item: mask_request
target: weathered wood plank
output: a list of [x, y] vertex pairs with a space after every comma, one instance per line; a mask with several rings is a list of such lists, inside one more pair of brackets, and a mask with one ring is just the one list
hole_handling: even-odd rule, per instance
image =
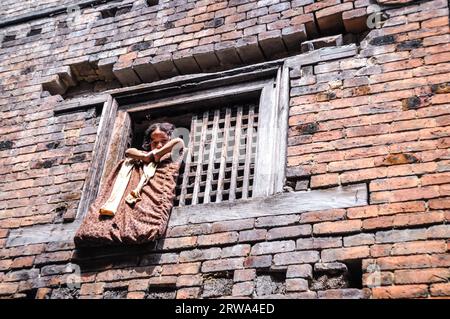
[[210, 203], [210, 193], [212, 189], [213, 172], [216, 157], [215, 150], [216, 149], [218, 130], [219, 126], [220, 110], [216, 109], [214, 113], [214, 120], [212, 129], [211, 133], [212, 135], [211, 140], [209, 143], [210, 147], [208, 156], [209, 156], [206, 182], [204, 195], [204, 199], [203, 203]]
[[191, 128], [190, 133], [189, 142], [185, 164], [183, 176], [181, 188], [181, 192], [179, 201], [179, 205], [181, 206], [185, 205], [185, 199], [187, 191], [187, 187], [192, 159], [194, 146], [194, 138], [196, 127], [197, 121], [197, 117], [195, 114], [192, 118], [191, 123]]
[[234, 96], [254, 92], [259, 92], [267, 81], [265, 80], [261, 80], [255, 82], [239, 84], [240, 85], [233, 85], [221, 88], [210, 89], [179, 95], [177, 96], [164, 98], [150, 102], [143, 103], [136, 105], [131, 105], [124, 107], [128, 112], [135, 112], [164, 107], [170, 107], [182, 105], [189, 103], [201, 102], [221, 98], [223, 99], [226, 96]]
[[18, 246], [42, 243], [51, 242], [73, 241], [74, 236], [80, 225], [81, 221], [82, 220], [71, 223], [63, 224], [39, 225], [35, 225], [30, 227], [26, 227], [12, 230], [9, 235], [6, 245], [7, 247]]
[[102, 186], [114, 167], [124, 156], [125, 151], [128, 143], [130, 139], [131, 129], [131, 119], [129, 113], [122, 110], [118, 110], [115, 121], [111, 124], [112, 132], [107, 153], [107, 160], [104, 165], [103, 173], [101, 177], [100, 184]]
[[233, 220], [256, 217], [289, 214], [304, 212], [338, 208], [344, 208], [358, 206], [367, 205], [367, 188], [366, 184], [358, 184], [349, 186], [301, 192], [280, 193], [272, 196], [260, 198], [254, 198], [232, 202], [213, 203], [193, 206], [176, 207], [172, 210], [172, 214], [169, 223], [169, 227], [180, 225], [229, 220]]
[[194, 205], [198, 203], [198, 195], [200, 191], [200, 183], [202, 171], [204, 152], [206, 137], [207, 132], [208, 128], [207, 129], [207, 124], [209, 113], [208, 111], [205, 111], [203, 115], [202, 128], [202, 133], [201, 138], [199, 143], [200, 147], [199, 149], [197, 162], [194, 191], [193, 189], [192, 205]]
[[278, 115], [277, 113], [276, 142], [273, 163], [273, 169], [276, 174], [274, 182], [274, 193], [282, 192], [285, 180], [285, 173], [287, 161], [287, 151], [288, 129], [290, 89], [290, 85], [289, 68], [285, 66], [280, 70], [278, 86], [279, 84], [279, 92], [277, 108]]
[[237, 109], [236, 123], [235, 128], [234, 142], [232, 162], [231, 180], [230, 187], [229, 197], [229, 201], [234, 201], [236, 198], [237, 176], [237, 172], [239, 164], [239, 154], [241, 135], [242, 118], [243, 110], [242, 106], [239, 106]]
[[109, 96], [103, 108], [96, 139], [92, 155], [92, 161], [83, 187], [82, 194], [77, 210], [77, 219], [83, 218], [87, 211], [90, 205], [94, 200], [97, 195], [99, 189], [100, 181], [104, 172], [103, 168], [105, 166], [108, 143], [111, 135], [112, 127], [117, 111], [117, 102], [110, 96]]
[[272, 82], [267, 83], [262, 91], [259, 107], [258, 135], [256, 151], [255, 172], [255, 176], [252, 197], [266, 196], [272, 194], [274, 177], [273, 164], [276, 139], [276, 112], [274, 83]]
[[224, 187], [224, 180], [226, 168], [226, 164], [228, 147], [229, 132], [230, 130], [231, 108], [226, 108], [224, 128], [222, 147], [220, 158], [220, 162], [219, 171], [217, 191], [216, 198], [216, 202], [219, 203], [222, 201], [222, 194]]
[[253, 127], [255, 111], [253, 105], [250, 105], [249, 109], [248, 118], [247, 130], [246, 141], [246, 145], [244, 169], [242, 196], [243, 200], [248, 198], [249, 185], [250, 175], [250, 169], [252, 157], [253, 135]]

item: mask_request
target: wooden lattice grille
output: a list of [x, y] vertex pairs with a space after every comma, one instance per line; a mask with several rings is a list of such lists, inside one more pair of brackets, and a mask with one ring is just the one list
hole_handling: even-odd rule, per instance
[[179, 206], [228, 201], [250, 198], [252, 193], [257, 140], [258, 108], [256, 104], [247, 104], [230, 107], [223, 107], [197, 114], [192, 117], [187, 155], [180, 176], [177, 188], [177, 195], [174, 205]]

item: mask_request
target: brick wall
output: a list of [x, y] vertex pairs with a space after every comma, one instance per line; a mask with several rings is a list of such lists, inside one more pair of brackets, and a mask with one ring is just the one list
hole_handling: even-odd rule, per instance
[[[4, 297], [57, 298], [81, 297], [110, 298], [209, 298], [231, 296], [314, 298], [429, 298], [450, 296], [450, 255], [448, 251], [450, 208], [450, 91], [449, 14], [447, 1], [380, 1], [386, 20], [382, 28], [365, 31], [357, 20], [370, 14], [370, 1], [279, 1], [275, 0], [185, 1], [161, 1], [156, 7], [137, 0], [129, 12], [101, 19], [101, 10], [107, 10], [108, 4], [83, 9], [80, 18], [71, 21], [66, 14], [3, 27], [0, 35], [15, 35], [15, 40], [3, 41], [0, 51], [0, 247], [0, 295]], [[198, 224], [169, 228], [165, 239], [159, 240], [154, 247], [108, 248], [92, 251], [76, 252], [72, 242], [58, 242], [12, 247], [6, 245], [10, 230], [33, 225], [70, 222], [73, 218], [92, 155], [100, 113], [93, 109], [55, 116], [53, 110], [62, 100], [81, 95], [89, 96], [107, 89], [153, 81], [181, 74], [197, 73], [301, 54], [301, 42], [342, 32], [345, 42], [355, 42], [358, 48], [356, 56], [290, 68], [290, 107], [287, 160], [287, 182], [292, 188], [315, 189], [360, 183], [368, 184], [369, 206], [309, 212], [225, 222]], [[83, 282], [79, 288], [66, 285], [79, 273]], [[43, 26], [40, 34], [28, 35], [32, 24]]]

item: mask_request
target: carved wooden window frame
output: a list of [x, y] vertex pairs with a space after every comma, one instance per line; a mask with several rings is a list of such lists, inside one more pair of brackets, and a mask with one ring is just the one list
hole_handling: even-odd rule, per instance
[[[124, 94], [110, 95], [104, 105], [93, 156], [93, 163], [84, 187], [77, 213], [77, 219], [82, 219], [86, 213], [89, 206], [95, 198], [105, 179], [110, 173], [115, 164], [122, 158], [125, 150], [128, 146], [132, 127], [131, 120], [133, 113], [160, 108], [170, 112], [171, 108], [186, 104], [194, 105], [200, 102], [221, 100], [231, 97], [259, 96], [259, 114], [257, 151], [252, 199], [258, 197], [266, 197], [282, 191], [285, 173], [289, 96], [289, 71], [281, 65], [275, 65], [270, 68], [261, 70], [227, 75], [227, 71], [219, 78], [211, 79], [207, 76], [199, 82], [184, 83], [188, 87], [197, 83], [198, 89], [189, 90], [176, 94], [179, 89], [175, 81], [175, 87], [168, 87], [162, 97], [154, 99], [148, 99], [144, 97], [161, 90], [161, 88], [144, 90], [137, 94]], [[182, 218], [183, 212], [188, 206], [174, 207], [174, 219]], [[213, 88], [201, 89], [206, 83]], [[211, 205], [218, 205], [210, 202], [207, 207], [214, 209]], [[228, 201], [226, 205], [230, 205], [233, 201]], [[129, 102], [138, 100], [137, 104]], [[184, 76], [181, 82], [186, 82]], [[222, 218], [227, 218], [225, 213]]]

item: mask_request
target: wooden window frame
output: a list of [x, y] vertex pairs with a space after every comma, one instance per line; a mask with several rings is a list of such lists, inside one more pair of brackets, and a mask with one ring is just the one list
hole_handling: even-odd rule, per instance
[[[132, 128], [132, 117], [134, 113], [159, 109], [170, 110], [182, 105], [193, 105], [194, 110], [196, 104], [228, 99], [245, 98], [252, 96], [259, 96], [259, 112], [257, 152], [256, 157], [252, 199], [258, 197], [266, 197], [282, 191], [284, 183], [286, 158], [289, 92], [289, 71], [281, 65], [255, 72], [255, 71], [229, 75], [224, 74], [220, 78], [212, 79], [201, 79], [202, 83], [208, 82], [211, 88], [201, 89], [202, 85], [193, 85], [194, 89], [181, 90], [177, 87], [164, 90], [164, 97], [152, 99], [147, 99], [148, 95], [155, 94], [154, 90], [146, 90], [140, 93], [143, 97], [133, 95], [132, 100], [136, 103], [129, 103], [130, 99], [127, 95], [109, 96], [104, 106], [98, 132], [97, 142], [94, 148], [94, 165], [85, 184], [76, 219], [83, 218], [105, 180], [115, 165], [122, 157], [129, 144], [129, 138]], [[174, 217], [172, 223], [179, 224], [178, 218], [183, 219], [183, 211], [188, 210], [188, 206], [178, 206], [173, 209]], [[216, 206], [221, 207], [218, 203], [192, 205], [192, 206], [207, 205], [212, 210]], [[236, 201], [223, 201], [229, 205]], [[222, 218], [227, 218], [225, 211]]]

